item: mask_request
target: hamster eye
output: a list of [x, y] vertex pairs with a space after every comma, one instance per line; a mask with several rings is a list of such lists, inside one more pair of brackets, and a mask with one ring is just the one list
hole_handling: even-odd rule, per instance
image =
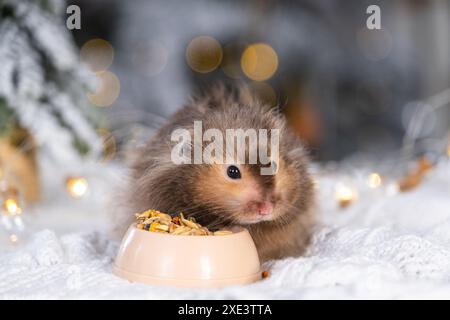
[[230, 165], [227, 169], [227, 175], [232, 179], [239, 179], [241, 178], [241, 174], [239, 169], [235, 166], [234, 165]]

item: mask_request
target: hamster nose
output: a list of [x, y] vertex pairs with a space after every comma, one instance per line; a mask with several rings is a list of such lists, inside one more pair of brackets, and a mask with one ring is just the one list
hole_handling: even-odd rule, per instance
[[271, 214], [273, 210], [273, 205], [272, 203], [268, 201], [264, 201], [258, 205], [258, 213], [263, 216]]

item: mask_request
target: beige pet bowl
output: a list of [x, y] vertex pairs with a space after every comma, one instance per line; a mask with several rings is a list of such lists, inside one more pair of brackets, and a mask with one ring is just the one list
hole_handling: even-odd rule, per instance
[[215, 236], [185, 236], [151, 232], [138, 229], [133, 224], [128, 230], [122, 241], [113, 269], [115, 275], [133, 282], [139, 282], [154, 285], [166, 285], [182, 287], [220, 287], [230, 285], [248, 284], [261, 279], [260, 263], [255, 245], [247, 229], [240, 229], [231, 235]]

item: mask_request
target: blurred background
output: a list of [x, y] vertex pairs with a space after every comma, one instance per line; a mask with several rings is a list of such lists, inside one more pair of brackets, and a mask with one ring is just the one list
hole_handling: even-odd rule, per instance
[[[64, 228], [73, 229], [76, 217], [80, 223], [106, 212], [102, 205], [109, 202], [114, 188], [125, 186], [124, 164], [131, 149], [148, 140], [153, 132], [194, 93], [217, 82], [233, 85], [245, 83], [266, 103], [283, 111], [293, 129], [306, 143], [314, 160], [330, 172], [344, 172], [352, 184], [358, 177], [369, 178], [368, 188], [379, 187], [386, 177], [394, 180], [394, 190], [408, 191], [420, 183], [425, 172], [442, 159], [448, 162], [450, 155], [449, 133], [450, 123], [450, 2], [438, 0], [353, 1], [311, 0], [286, 1], [152, 0], [77, 0], [68, 2], [61, 0], [0, 0], [0, 201], [0, 222], [14, 243], [23, 227], [19, 214], [25, 209], [45, 212], [49, 218], [41, 225], [60, 223]], [[380, 7], [380, 29], [369, 29], [366, 22], [372, 14], [366, 11], [371, 4]], [[347, 187], [336, 192], [342, 207], [356, 199], [356, 192]], [[411, 163], [420, 169], [410, 172]], [[366, 168], [363, 174], [357, 173], [358, 168]], [[398, 180], [406, 174], [406, 180]]]
[[[406, 131], [415, 111], [428, 108], [427, 99], [450, 87], [450, 2], [405, 0], [387, 1], [342, 1], [320, 0], [276, 1], [272, 0], [240, 1], [191, 0], [185, 1], [149, 1], [80, 0], [72, 2], [80, 6], [82, 14], [82, 29], [71, 31], [80, 49], [91, 39], [100, 38], [106, 40], [114, 50], [114, 60], [110, 68], [120, 81], [120, 95], [107, 109], [108, 120], [119, 145], [148, 137], [148, 127], [156, 127], [169, 115], [182, 105], [193, 91], [217, 81], [232, 83], [239, 81], [247, 82], [268, 104], [281, 106], [295, 130], [306, 140], [316, 160], [337, 160], [360, 153], [379, 158], [400, 149]], [[443, 146], [440, 139], [447, 135], [450, 119], [449, 108], [443, 108], [426, 116], [425, 125], [413, 134], [418, 140], [415, 152], [441, 152]], [[369, 30], [366, 26], [367, 6], [377, 4], [381, 10], [381, 30]]]
[[[266, 103], [283, 111], [294, 132], [304, 140], [312, 155], [311, 170], [317, 195], [317, 238], [311, 252], [313, 271], [289, 290], [274, 290], [316, 298], [336, 286], [347, 292], [365, 292], [370, 297], [387, 297], [376, 289], [389, 288], [395, 298], [401, 297], [399, 284], [403, 282], [406, 291], [443, 292], [448, 281], [450, 233], [450, 1], [436, 0], [147, 0], [0, 0], [0, 298], [8, 294], [37, 298], [41, 294], [59, 298], [91, 296], [108, 297], [108, 292], [127, 294], [109, 278], [117, 243], [108, 231], [129, 222], [117, 221], [116, 216], [129, 214], [122, 196], [129, 189], [127, 161], [132, 149], [148, 140], [154, 131], [194, 93], [220, 81], [230, 86], [245, 83]], [[372, 14], [366, 10], [373, 5], [380, 9], [380, 29], [369, 29]], [[82, 275], [82, 291], [68, 283]], [[336, 270], [351, 270], [352, 276], [343, 278]], [[24, 243], [26, 247], [11, 256], [8, 251], [20, 248]], [[385, 287], [379, 285], [381, 280], [393, 283]], [[308, 266], [308, 261], [301, 259], [301, 267]], [[415, 278], [420, 285], [411, 290]], [[133, 288], [141, 296], [145, 291]], [[288, 271], [277, 268], [274, 273]]]

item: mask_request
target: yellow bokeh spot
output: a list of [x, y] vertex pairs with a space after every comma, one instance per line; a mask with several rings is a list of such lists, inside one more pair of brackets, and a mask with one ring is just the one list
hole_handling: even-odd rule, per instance
[[88, 98], [91, 103], [96, 106], [101, 107], [106, 107], [112, 105], [118, 97], [120, 93], [120, 82], [116, 75], [109, 71], [105, 71], [103, 72], [96, 73], [97, 81], [97, 87], [94, 93], [88, 93]]
[[18, 242], [19, 239], [17, 235], [15, 234], [11, 234], [9, 238], [12, 243], [14, 243]]
[[82, 62], [86, 63], [93, 72], [105, 71], [112, 64], [114, 57], [114, 50], [111, 44], [107, 41], [102, 39], [96, 38], [88, 41], [81, 47], [80, 54], [80, 58]]
[[340, 184], [336, 187], [336, 191], [335, 196], [338, 203], [341, 208], [344, 208], [348, 206], [356, 200], [357, 196], [357, 192], [352, 188], [346, 185]]
[[186, 59], [189, 66], [195, 71], [201, 73], [207, 73], [212, 71], [216, 69], [220, 64], [222, 60], [223, 56], [222, 48], [219, 42], [215, 39], [209, 36], [200, 36], [193, 39], [189, 44], [186, 50]]
[[262, 43], [257, 43], [249, 46], [245, 49], [241, 57], [241, 66], [242, 70], [247, 77], [255, 81], [264, 81], [272, 77], [277, 70], [278, 66], [278, 57], [274, 49], [270, 46], [266, 44]]
[[380, 174], [376, 173], [371, 173], [368, 178], [368, 184], [370, 188], [378, 188], [382, 183], [382, 178]]
[[77, 198], [81, 197], [87, 192], [88, 186], [87, 180], [83, 178], [77, 177], [72, 177], [67, 179], [66, 184], [67, 190], [69, 194], [73, 197]]
[[12, 198], [9, 198], [4, 201], [4, 208], [9, 214], [14, 215], [19, 214], [21, 213], [21, 209], [18, 204], [17, 200]]

